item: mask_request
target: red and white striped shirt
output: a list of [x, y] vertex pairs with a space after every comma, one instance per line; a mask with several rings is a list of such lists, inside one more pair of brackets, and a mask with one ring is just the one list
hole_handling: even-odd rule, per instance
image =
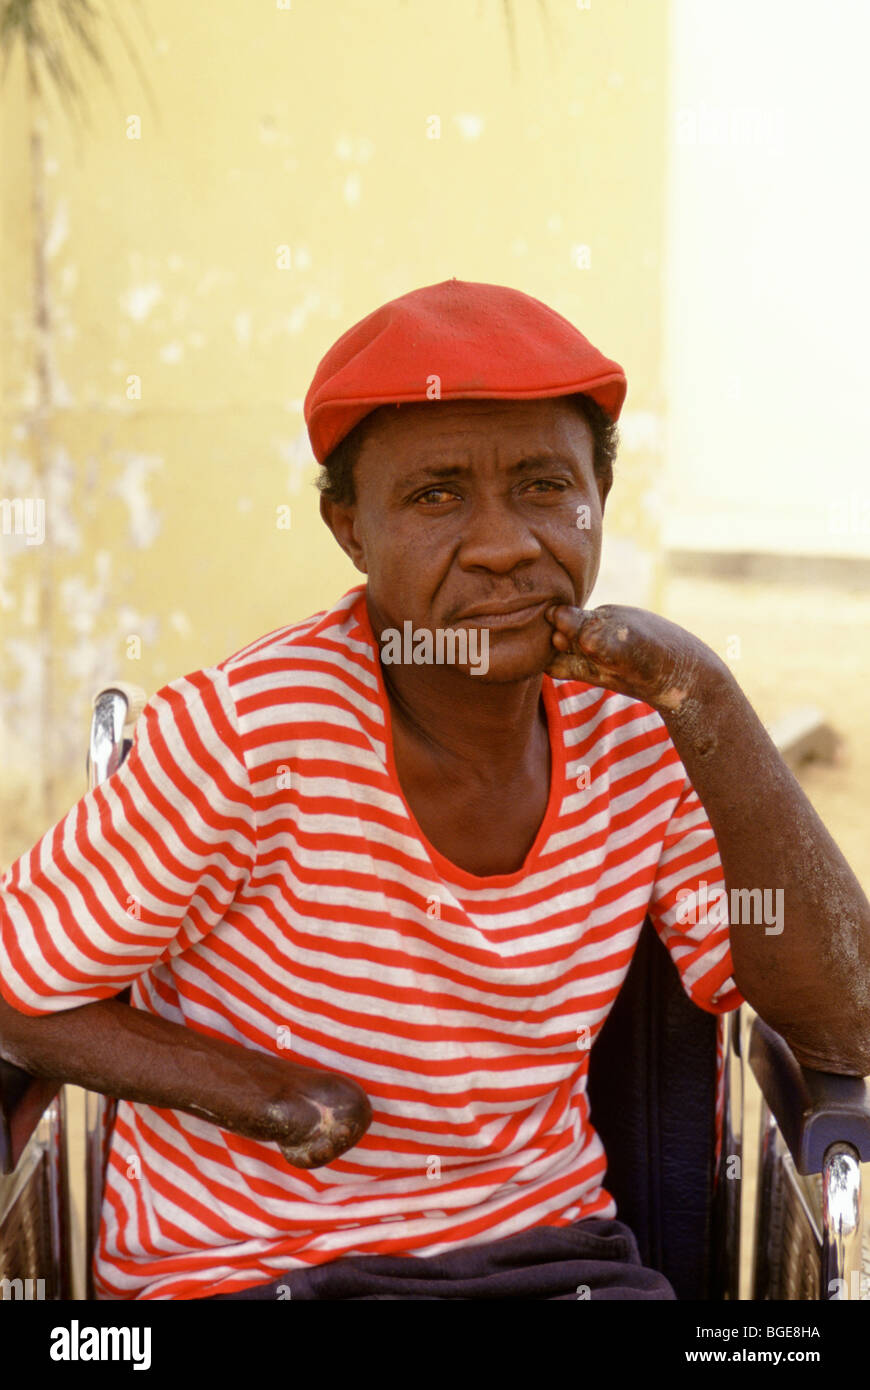
[[540, 831], [519, 872], [479, 878], [452, 865], [425, 840], [404, 798], [393, 762], [389, 706], [362, 587], [351, 590], [329, 611], [268, 634], [222, 662], [171, 682], [149, 699], [123, 767], [79, 801], [6, 875], [0, 899], [0, 987], [9, 1004], [38, 1015], [109, 997], [132, 983], [132, 1004], [202, 1032], [353, 1077], [370, 1096], [374, 1122], [358, 1145], [327, 1167], [304, 1171], [289, 1167], [276, 1144], [246, 1140], [189, 1114], [120, 1101], [110, 1157], [96, 1269], [100, 1297], [157, 1299], [202, 1297], [268, 1282], [290, 1269], [355, 1253], [433, 1254], [543, 1225], [616, 1214], [603, 1182], [606, 1154], [589, 1120], [586, 1082], [589, 1048], [608, 1014], [649, 911], [694, 1003], [715, 1014], [738, 1007], [726, 920], [677, 921], [679, 890], [724, 884], [712, 828], [660, 716], [642, 702], [577, 681], [543, 680], [552, 754], [551, 792]]

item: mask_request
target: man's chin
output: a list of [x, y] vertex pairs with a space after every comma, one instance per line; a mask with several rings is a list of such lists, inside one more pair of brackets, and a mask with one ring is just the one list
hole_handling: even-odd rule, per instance
[[557, 653], [553, 647], [550, 635], [552, 630], [548, 624], [544, 638], [508, 633], [492, 634], [488, 652], [488, 662], [467, 666], [463, 669], [476, 681], [487, 684], [506, 684], [541, 677]]

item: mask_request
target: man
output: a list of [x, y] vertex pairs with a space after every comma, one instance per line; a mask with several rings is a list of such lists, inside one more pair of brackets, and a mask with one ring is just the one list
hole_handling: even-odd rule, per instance
[[[624, 373], [555, 312], [514, 290], [453, 280], [410, 293], [367, 316], [326, 353], [305, 402], [314, 455], [325, 464], [321, 514], [366, 581], [324, 613], [264, 636], [219, 664], [170, 683], [149, 700], [128, 760], [10, 869], [0, 901], [3, 1054], [24, 1066], [119, 1096], [96, 1270], [103, 1297], [570, 1297], [590, 1277], [593, 1298], [673, 1298], [667, 1282], [641, 1264], [603, 1183], [606, 1161], [585, 1097], [588, 1055], [627, 970], [644, 919], [649, 912], [693, 1001], [715, 1014], [749, 1000], [809, 1066], [863, 1075], [870, 1070], [870, 904], [723, 662], [696, 636], [636, 607], [584, 608], [596, 579]], [[782, 894], [783, 921], [727, 911], [757, 890]], [[131, 984], [133, 1009], [108, 998]]]

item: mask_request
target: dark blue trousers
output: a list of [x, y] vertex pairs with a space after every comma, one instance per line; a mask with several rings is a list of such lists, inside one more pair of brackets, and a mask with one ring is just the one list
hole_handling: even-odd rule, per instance
[[642, 1265], [633, 1231], [620, 1221], [589, 1217], [566, 1227], [541, 1226], [491, 1242], [463, 1247], [435, 1256], [351, 1256], [289, 1272], [272, 1282], [232, 1294], [212, 1295], [208, 1302], [222, 1299], [365, 1300], [468, 1300], [472, 1299], [595, 1300], [676, 1300], [676, 1294], [663, 1275]]

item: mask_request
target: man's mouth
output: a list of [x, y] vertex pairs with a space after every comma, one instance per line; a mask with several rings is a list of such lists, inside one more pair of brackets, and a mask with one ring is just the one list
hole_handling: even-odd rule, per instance
[[553, 595], [549, 595], [531, 603], [525, 600], [502, 604], [491, 604], [471, 609], [458, 617], [455, 623], [464, 625], [469, 624], [480, 628], [506, 629], [524, 626], [541, 615], [545, 609], [554, 603]]

